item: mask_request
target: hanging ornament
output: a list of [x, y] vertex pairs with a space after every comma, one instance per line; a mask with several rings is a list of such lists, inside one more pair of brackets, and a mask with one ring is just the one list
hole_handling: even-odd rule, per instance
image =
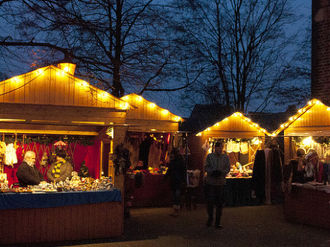
[[58, 148], [60, 150], [64, 149], [67, 145], [67, 143], [66, 143], [61, 140], [54, 143], [55, 148]]
[[17, 162], [16, 148], [15, 150], [14, 145], [15, 144], [11, 143], [6, 146], [5, 157], [5, 165], [7, 165], [13, 167], [13, 165], [17, 163], [18, 161]]

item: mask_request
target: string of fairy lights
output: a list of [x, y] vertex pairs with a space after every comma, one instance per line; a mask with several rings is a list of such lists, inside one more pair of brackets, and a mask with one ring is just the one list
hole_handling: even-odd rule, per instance
[[[0, 88], [2, 85], [5, 89], [5, 84], [10, 83], [16, 85], [24, 81], [24, 83], [14, 88], [0, 94], [2, 96], [12, 93], [26, 86], [41, 76], [45, 74], [45, 72], [52, 69], [56, 69], [56, 76], [67, 76], [75, 81], [76, 85], [83, 89], [85, 89], [93, 96], [93, 100], [103, 103], [108, 103], [110, 98], [119, 103], [119, 108], [125, 110], [133, 108], [131, 104], [132, 100], [136, 102], [142, 102], [148, 106], [148, 108], [154, 112], [160, 112], [162, 116], [166, 116], [170, 118], [173, 122], [178, 122], [182, 121], [182, 118], [170, 112], [166, 109], [160, 107], [154, 103], [146, 100], [141, 96], [133, 93], [122, 97], [121, 99], [117, 99], [107, 92], [97, 88], [91, 85], [87, 82], [78, 78], [74, 77], [72, 72], [75, 68], [71, 68], [72, 64], [67, 64], [67, 66], [61, 67], [49, 66], [32, 71], [23, 75], [13, 77], [6, 80], [0, 83]], [[26, 79], [30, 74], [34, 75], [30, 80], [26, 81]]]
[[182, 118], [172, 113], [166, 109], [160, 107], [153, 102], [151, 102], [143, 98], [142, 96], [133, 93], [122, 97], [121, 99], [128, 102], [133, 105], [136, 104], [139, 106], [138, 109], [141, 105], [145, 106], [152, 111], [156, 111], [160, 112], [162, 116], [167, 117], [168, 117], [175, 122], [179, 122], [182, 121]]
[[255, 128], [258, 132], [261, 132], [267, 135], [267, 136], [274, 137], [278, 136], [280, 133], [291, 125], [296, 121], [300, 120], [305, 113], [309, 113], [314, 106], [318, 105], [322, 105], [326, 107], [326, 110], [330, 112], [330, 107], [324, 105], [321, 101], [316, 99], [312, 99], [303, 107], [298, 110], [296, 114], [292, 115], [288, 120], [280, 125], [278, 129], [277, 129], [271, 133], [269, 132], [265, 129], [261, 127], [250, 119], [242, 114], [243, 113], [237, 112], [233, 113], [232, 115], [224, 119], [205, 129], [197, 134], [195, 135], [198, 136], [207, 135], [208, 132], [213, 131], [220, 130], [221, 132], [221, 128], [229, 119], [234, 118], [240, 118], [250, 126]]
[[[0, 82], [0, 87], [5, 88], [5, 85], [9, 83], [12, 85], [17, 85], [16, 87], [4, 92], [0, 94], [2, 96], [12, 93], [21, 89], [25, 87], [34, 81], [38, 78], [44, 75], [48, 71], [52, 69], [56, 69], [56, 76], [67, 76], [74, 80], [75, 82], [80, 88], [84, 88], [92, 94], [90, 95], [94, 95], [93, 99], [99, 102], [104, 103], [108, 103], [110, 98], [119, 104], [119, 108], [126, 110], [130, 108], [129, 103], [122, 100], [114, 97], [109, 93], [95, 87], [91, 85], [87, 82], [83, 80], [77, 78], [73, 76], [69, 73], [69, 68], [68, 70], [66, 66], [62, 69], [51, 65], [49, 66], [32, 71], [23, 75], [16, 76]], [[26, 78], [30, 75], [34, 76], [31, 79], [26, 81]], [[23, 81], [24, 82], [22, 85], [18, 85]]]

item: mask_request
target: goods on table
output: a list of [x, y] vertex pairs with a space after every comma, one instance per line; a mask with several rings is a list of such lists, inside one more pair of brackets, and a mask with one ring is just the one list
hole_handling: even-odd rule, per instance
[[108, 177], [102, 177], [99, 179], [95, 179], [90, 177], [84, 178], [79, 177], [75, 171], [71, 179], [68, 178], [64, 181], [56, 183], [48, 183], [44, 181], [37, 185], [25, 187], [12, 188], [8, 189], [8, 181], [7, 183], [7, 187], [2, 188], [2, 184], [6, 184], [1, 182], [3, 180], [0, 180], [1, 192], [29, 193], [51, 192], [72, 191], [90, 191], [107, 190], [111, 190], [113, 187], [112, 179]]

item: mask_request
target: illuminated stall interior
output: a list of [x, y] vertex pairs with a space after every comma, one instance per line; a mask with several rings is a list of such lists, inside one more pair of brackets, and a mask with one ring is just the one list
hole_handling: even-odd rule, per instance
[[285, 123], [281, 124], [280, 128], [273, 132], [272, 136], [281, 135], [279, 134], [284, 130], [285, 163], [286, 165], [291, 159], [296, 158], [296, 152], [299, 147], [304, 150], [306, 154], [312, 151], [316, 151], [321, 161], [328, 163], [330, 160], [330, 107], [325, 105], [320, 101], [316, 99], [312, 99], [303, 107], [297, 111], [297, 113], [290, 117]]
[[214, 144], [217, 140], [225, 140], [224, 152], [225, 150], [229, 156], [231, 165], [231, 170], [227, 177], [236, 178], [251, 178], [252, 174], [254, 158], [257, 150], [262, 149], [265, 141], [265, 135], [271, 135], [266, 130], [262, 128], [256, 123], [239, 112], [236, 112], [219, 122], [218, 122], [197, 134], [197, 136], [201, 137], [203, 141], [203, 148], [208, 153], [212, 151]]
[[[1, 163], [1, 171], [6, 173], [14, 179], [15, 173], [25, 151], [30, 150], [37, 152], [37, 168], [44, 153], [50, 157], [55, 141], [59, 143], [63, 142], [68, 154], [73, 159], [75, 171], [79, 169], [83, 161], [91, 171], [91, 176], [97, 178], [101, 176], [105, 167], [108, 175], [109, 155], [103, 152], [105, 146], [110, 146], [114, 139], [114, 126], [124, 124], [126, 112], [129, 108], [129, 104], [120, 99], [114, 97], [108, 93], [93, 86], [87, 82], [74, 76], [75, 64], [67, 63], [60, 63], [57, 67], [52, 65], [37, 69], [27, 73], [0, 82], [0, 130], [2, 145], [7, 145], [12, 141], [17, 151], [18, 162], [8, 165]], [[78, 159], [78, 144], [81, 145], [81, 140], [85, 142], [92, 141], [92, 146], [82, 145], [79, 151], [80, 155], [87, 155], [84, 160]], [[107, 152], [112, 151], [109, 147]]]
[[[125, 141], [125, 145], [130, 151], [131, 157], [131, 163], [135, 166], [142, 161], [145, 168], [148, 168], [152, 172], [159, 169], [161, 165], [165, 163], [168, 159], [168, 153], [176, 141], [177, 133], [179, 127], [179, 123], [182, 121], [181, 117], [177, 116], [165, 109], [160, 107], [154, 103], [147, 100], [141, 96], [136, 94], [130, 94], [122, 97], [121, 99], [129, 103], [132, 107], [128, 112], [126, 118], [127, 129]], [[141, 155], [145, 157], [141, 159]]]
[[[147, 100], [140, 95], [130, 94], [121, 98], [132, 106], [128, 112], [126, 118], [127, 129], [124, 142], [124, 147], [129, 149], [132, 168], [128, 173], [131, 178], [127, 184], [128, 187], [134, 187], [132, 198], [132, 205], [137, 207], [152, 206], [162, 206], [170, 204], [172, 196], [169, 185], [165, 180], [163, 176], [166, 172], [169, 159], [169, 153], [174, 146], [177, 147], [180, 141], [178, 131], [180, 122], [182, 121], [181, 117], [174, 115], [166, 109], [160, 107], [154, 103]], [[143, 172], [143, 181], [139, 183], [134, 174]]]

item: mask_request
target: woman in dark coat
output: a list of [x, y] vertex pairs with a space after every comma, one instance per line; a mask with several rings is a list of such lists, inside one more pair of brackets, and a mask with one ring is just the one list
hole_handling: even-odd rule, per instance
[[166, 175], [166, 177], [170, 177], [170, 185], [173, 195], [173, 213], [170, 215], [175, 217], [179, 215], [181, 191], [183, 186], [185, 182], [185, 177], [186, 171], [184, 163], [184, 160], [182, 156], [177, 148], [174, 148], [171, 152], [170, 157], [170, 161]]

